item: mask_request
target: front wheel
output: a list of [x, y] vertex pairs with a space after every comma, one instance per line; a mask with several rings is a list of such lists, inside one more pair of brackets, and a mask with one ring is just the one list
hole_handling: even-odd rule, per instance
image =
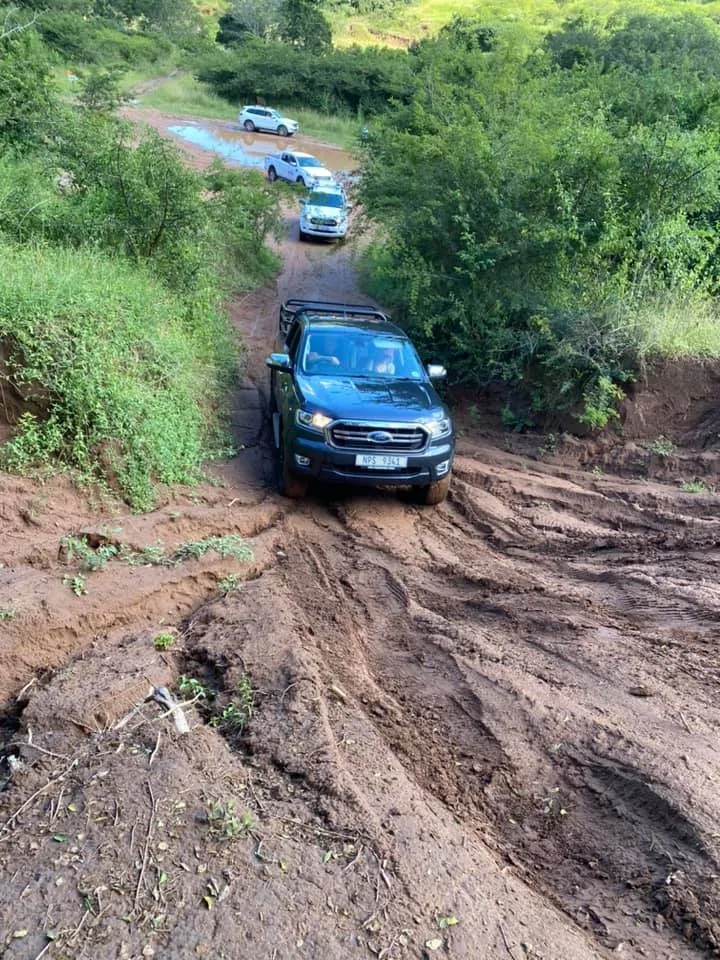
[[413, 488], [413, 498], [415, 502], [423, 505], [432, 506], [437, 505], [443, 502], [447, 499], [450, 485], [451, 475], [449, 474], [444, 477], [426, 486], [422, 486]]
[[287, 137], [288, 135], [288, 130], [286, 126], [284, 125], [279, 125], [277, 129], [277, 132], [279, 136], [283, 137]]
[[245, 130], [249, 133], [255, 132], [255, 124], [250, 120], [246, 120], [243, 125]]
[[272, 165], [267, 172], [268, 180], [273, 183], [277, 178], [277, 174], [275, 169]]
[[280, 494], [290, 499], [301, 499], [306, 496], [308, 485], [308, 480], [293, 472], [281, 427], [277, 455], [277, 487]]

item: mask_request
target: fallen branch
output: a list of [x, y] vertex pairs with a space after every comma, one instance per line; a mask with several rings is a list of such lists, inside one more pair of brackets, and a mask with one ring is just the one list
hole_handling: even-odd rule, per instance
[[142, 862], [135, 895], [134, 906], [135, 910], [138, 909], [141, 893], [142, 884], [144, 879], [149, 853], [150, 844], [157, 808], [157, 802], [153, 794], [149, 781], [145, 782], [151, 798], [151, 810], [146, 835]]
[[[65, 770], [56, 777], [50, 779], [47, 783], [32, 794], [8, 819], [0, 828], [0, 833], [5, 833], [17, 818], [36, 798], [42, 794], [49, 788], [64, 779], [72, 769], [76, 766], [78, 762], [77, 758], [74, 758]], [[5, 839], [8, 834], [5, 836], [0, 836], [0, 842]]]

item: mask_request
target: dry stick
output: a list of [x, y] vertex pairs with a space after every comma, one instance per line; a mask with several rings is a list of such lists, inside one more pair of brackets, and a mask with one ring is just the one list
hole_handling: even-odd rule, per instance
[[34, 684], [37, 682], [35, 677], [33, 677], [19, 692], [16, 697], [16, 701], [20, 700], [25, 692]]
[[680, 713], [680, 717], [688, 733], [692, 733], [692, 731], [684, 714], [681, 710]]
[[157, 806], [157, 802], [154, 797], [149, 781], [146, 783], [152, 802], [152, 806], [146, 836], [142, 863], [137, 885], [134, 904], [134, 909], [138, 910], [142, 884], [148, 860], [150, 842]]
[[46, 954], [53, 942], [51, 939], [35, 958], [35, 960], [40, 960]]
[[511, 949], [503, 927], [501, 922], [498, 920], [498, 927], [501, 933], [504, 944], [507, 951], [512, 960], [516, 960]]
[[160, 745], [161, 739], [161, 730], [158, 730], [157, 740], [153, 751], [150, 757], [149, 762], [149, 766], [151, 766], [154, 759], [158, 751]]
[[[56, 777], [51, 779], [43, 786], [36, 791], [16, 810], [0, 828], [0, 833], [7, 830], [10, 826], [29, 804], [51, 786], [60, 781], [69, 773], [78, 762], [76, 757], [63, 772]], [[0, 841], [6, 838], [0, 836]]]

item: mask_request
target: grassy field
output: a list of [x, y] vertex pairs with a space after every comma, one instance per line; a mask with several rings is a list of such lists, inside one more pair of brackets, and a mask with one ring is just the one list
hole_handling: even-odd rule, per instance
[[[230, 121], [236, 121], [241, 104], [236, 106], [217, 96], [187, 73], [179, 73], [164, 80], [153, 89], [138, 96], [139, 104], [170, 113]], [[300, 123], [302, 132], [317, 139], [349, 149], [355, 145], [361, 122], [351, 117], [325, 114], [315, 111], [293, 107], [287, 110], [288, 114]], [[277, 105], [281, 110], [283, 105]]]
[[613, 14], [633, 12], [674, 13], [696, 13], [716, 20], [720, 20], [720, 0], [651, 0], [647, 2], [628, 3], [624, 0], [600, 0], [591, 4], [587, 2], [564, 2], [560, 0], [433, 0], [420, 0], [407, 6], [399, 5], [391, 16], [374, 14], [360, 15], [335, 14], [331, 17], [335, 44], [342, 46], [357, 43], [362, 45], [375, 44], [394, 46], [407, 46], [412, 41], [433, 35], [455, 15], [466, 17], [476, 17], [489, 23], [518, 23], [534, 29], [541, 34], [565, 21], [582, 15], [602, 20]]

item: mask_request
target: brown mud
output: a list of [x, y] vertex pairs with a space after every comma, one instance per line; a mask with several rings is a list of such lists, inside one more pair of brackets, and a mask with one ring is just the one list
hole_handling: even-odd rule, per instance
[[[717, 371], [707, 368], [706, 391], [692, 370], [693, 401], [663, 394], [661, 376], [627, 403], [626, 435], [592, 440], [504, 433], [479, 401], [459, 405], [460, 444], [450, 501], [436, 509], [413, 507], [392, 491], [317, 489], [303, 503], [284, 501], [273, 492], [264, 357], [271, 347], [281, 298], [358, 299], [350, 248], [299, 244], [291, 222], [279, 281], [232, 304], [232, 314], [248, 345], [247, 374], [230, 410], [241, 452], [199, 488], [173, 491], [152, 514], [137, 516], [65, 481], [1, 477], [0, 673], [0, 953], [7, 958], [251, 958], [255, 960], [454, 957], [460, 960], [562, 960], [706, 958], [720, 953], [719, 623], [720, 502], [711, 485], [719, 467], [712, 425]], [[125, 544], [135, 564], [114, 558], [84, 578], [86, 593], [71, 592], [78, 565], [60, 546], [66, 534], [86, 535], [91, 544]], [[168, 567], [151, 563], [153, 544], [172, 554], [181, 544], [231, 534], [247, 538], [255, 558], [243, 563], [211, 551]], [[182, 693], [191, 730], [182, 736], [157, 702], [144, 700], [152, 687], [173, 687], [181, 674], [198, 682]], [[167, 631], [174, 645], [158, 651], [152, 638]]]

